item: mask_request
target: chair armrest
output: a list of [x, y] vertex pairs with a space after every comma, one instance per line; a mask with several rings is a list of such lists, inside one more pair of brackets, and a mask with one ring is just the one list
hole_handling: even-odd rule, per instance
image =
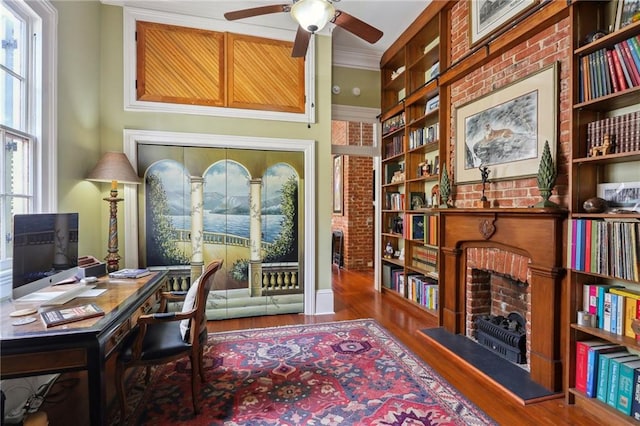
[[196, 310], [191, 310], [186, 312], [161, 312], [150, 314], [143, 315], [138, 318], [138, 324], [143, 324], [147, 325], [157, 323], [175, 321], [180, 321], [186, 319], [191, 319], [195, 316]]
[[184, 301], [185, 297], [186, 297], [187, 291], [171, 291], [167, 292], [162, 292], [160, 295], [160, 301], [159, 312], [166, 312], [167, 310], [168, 302], [177, 302]]

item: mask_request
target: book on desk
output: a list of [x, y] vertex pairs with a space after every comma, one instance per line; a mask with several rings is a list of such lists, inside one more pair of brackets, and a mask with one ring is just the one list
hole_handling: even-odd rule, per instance
[[109, 278], [122, 279], [137, 279], [145, 276], [151, 273], [148, 269], [144, 268], [142, 269], [130, 268], [120, 269], [120, 270], [109, 273]]
[[44, 323], [47, 328], [82, 320], [106, 315], [105, 312], [97, 305], [93, 303], [89, 303], [84, 305], [66, 308], [56, 309], [41, 312], [41, 317]]

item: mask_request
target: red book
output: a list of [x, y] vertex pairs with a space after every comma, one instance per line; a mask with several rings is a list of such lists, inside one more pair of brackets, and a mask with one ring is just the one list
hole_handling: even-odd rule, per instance
[[623, 76], [628, 88], [634, 87], [634, 83], [629, 73], [626, 62], [623, 55], [621, 46], [617, 43], [614, 47], [614, 56], [618, 57]]
[[587, 386], [588, 353], [590, 348], [604, 345], [608, 342], [601, 340], [591, 340], [587, 341], [576, 341], [576, 365], [575, 384], [575, 388], [580, 391], [586, 393]]
[[611, 50], [610, 52], [613, 60], [614, 66], [616, 73], [616, 77], [621, 90], [625, 90], [629, 87], [624, 76], [620, 62], [620, 59], [617, 54], [616, 50]]
[[611, 51], [607, 50], [604, 52], [606, 53], [605, 57], [606, 61], [609, 71], [609, 73], [613, 88], [614, 92], [620, 91], [620, 86], [618, 82], [614, 65], [613, 60], [611, 56]]
[[622, 52], [627, 66], [627, 69], [634, 84], [634, 86], [640, 86], [640, 74], [637, 68], [634, 60], [629, 49], [629, 46], [626, 41], [618, 43], [621, 47]]

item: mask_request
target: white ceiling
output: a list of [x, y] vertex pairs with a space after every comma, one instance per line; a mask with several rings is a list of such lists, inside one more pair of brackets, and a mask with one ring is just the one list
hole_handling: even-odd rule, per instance
[[[359, 53], [375, 57], [378, 62], [382, 54], [416, 18], [426, 7], [431, 0], [332, 0], [335, 7], [383, 31], [384, 35], [377, 43], [373, 45], [330, 23], [323, 32], [332, 31], [334, 57], [336, 52]], [[223, 16], [225, 12], [266, 5], [279, 4], [292, 4], [291, 0], [232, 1], [226, 0], [121, 0], [122, 4], [149, 9], [224, 20]], [[243, 23], [290, 30], [295, 31], [296, 23], [288, 13], [279, 13], [243, 19]]]

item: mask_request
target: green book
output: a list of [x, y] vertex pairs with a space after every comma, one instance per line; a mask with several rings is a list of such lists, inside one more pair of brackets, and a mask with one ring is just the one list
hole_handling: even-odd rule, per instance
[[629, 356], [617, 358], [613, 358], [610, 360], [609, 371], [609, 378], [607, 388], [607, 404], [614, 408], [616, 407], [617, 401], [617, 393], [619, 385], [619, 374], [620, 366], [622, 363], [639, 360], [640, 358], [636, 355], [629, 355]]
[[627, 415], [631, 415], [631, 410], [634, 394], [634, 373], [635, 369], [640, 367], [640, 360], [620, 364], [619, 373], [619, 379], [617, 399], [616, 408], [620, 411]]
[[599, 357], [598, 376], [596, 388], [596, 395], [597, 399], [605, 403], [607, 398], [607, 389], [609, 373], [609, 365], [611, 359], [619, 357], [628, 356], [629, 352], [625, 350], [625, 351], [616, 352], [612, 353], [602, 354]]

